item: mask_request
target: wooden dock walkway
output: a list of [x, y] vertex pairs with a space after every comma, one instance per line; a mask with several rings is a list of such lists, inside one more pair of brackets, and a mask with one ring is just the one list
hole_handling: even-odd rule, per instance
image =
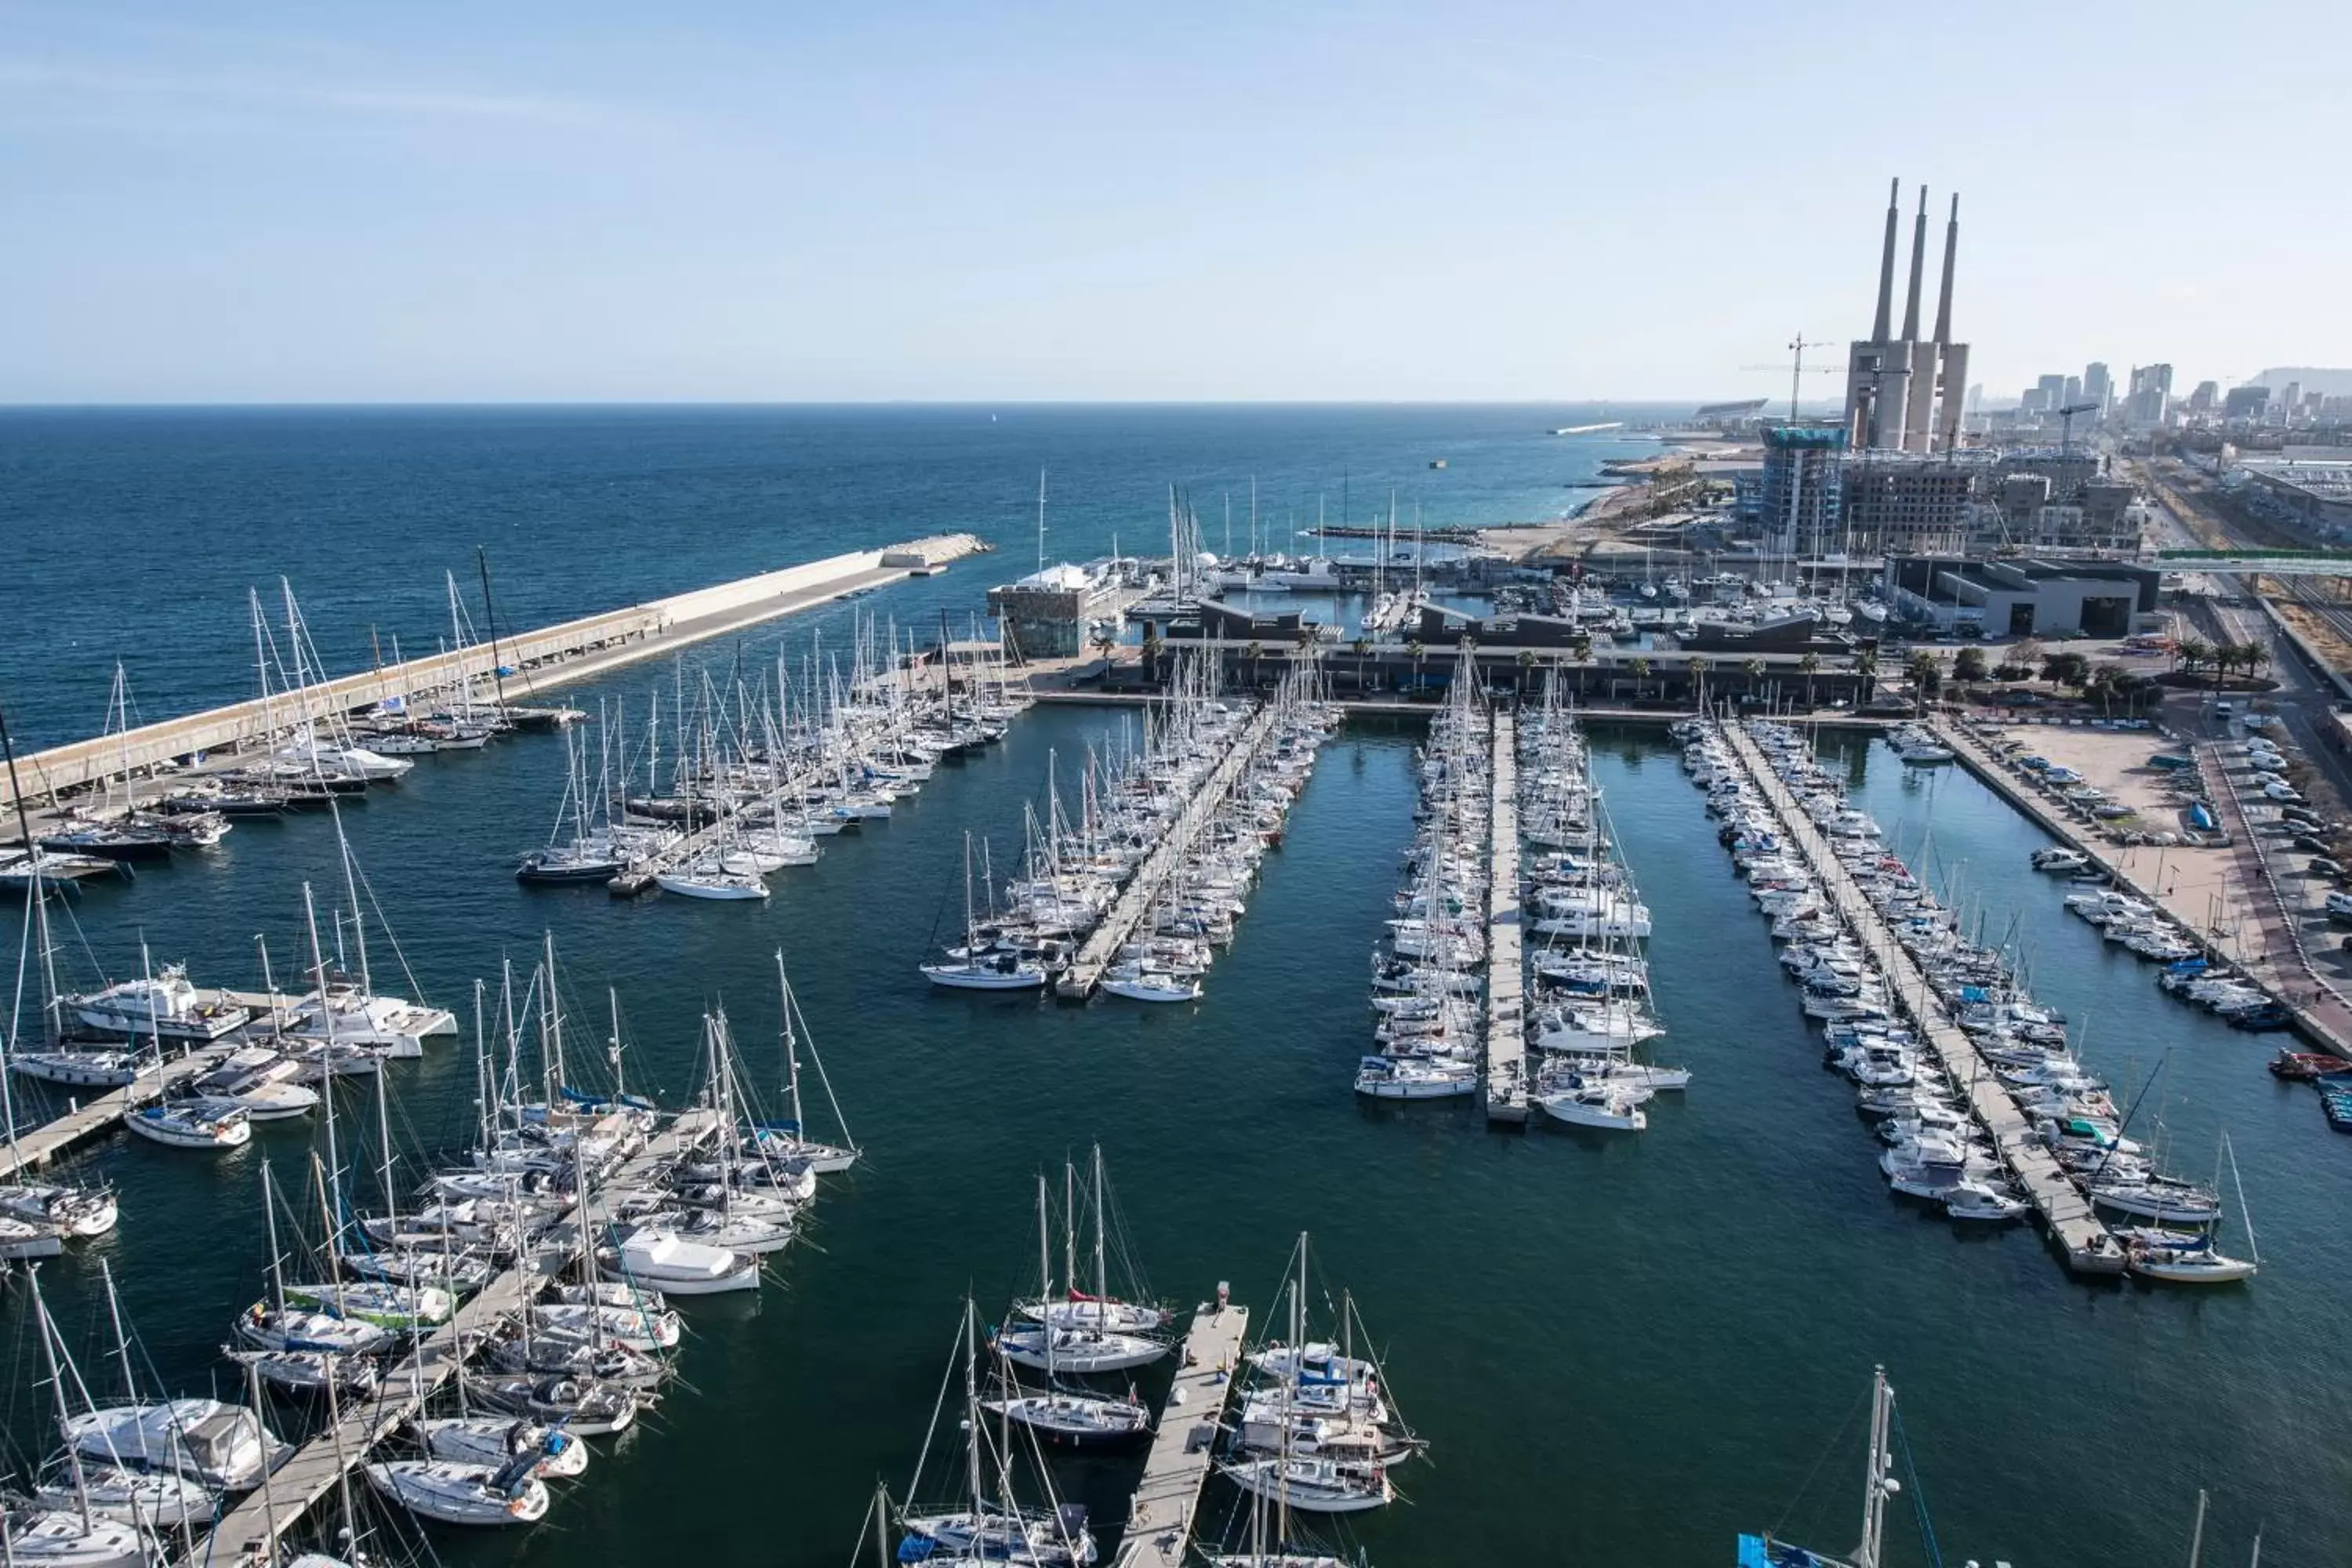
[[[255, 1489], [194, 1541], [180, 1568], [243, 1568], [266, 1557], [269, 1547], [334, 1489], [344, 1471], [363, 1462], [374, 1446], [390, 1436], [452, 1377], [503, 1316], [523, 1309], [542, 1284], [580, 1261], [578, 1204], [544, 1232], [562, 1238], [532, 1251], [499, 1274], [387, 1373], [374, 1399], [342, 1411], [340, 1422], [321, 1428], [272, 1473], [267, 1487]], [[589, 1198], [591, 1223], [603, 1219], [614, 1196], [646, 1180], [713, 1130], [716, 1112], [700, 1110], [682, 1114]]]
[[2125, 1251], [2095, 1214], [2092, 1205], [2035, 1134], [2031, 1121], [1927, 982], [1926, 977], [1739, 724], [1723, 726], [1729, 743], [1831, 898], [1832, 906], [1885, 975], [1894, 996], [1968, 1100], [1972, 1112], [1992, 1135], [1999, 1156], [2025, 1192], [2072, 1270], [2085, 1274], [2120, 1274], [2126, 1267]]
[[1491, 780], [1491, 840], [1486, 1002], [1485, 1098], [1489, 1122], [1523, 1124], [1528, 1118], [1528, 1088], [1526, 1076], [1518, 821], [1516, 777], [1516, 723], [1512, 714], [1499, 710], [1493, 719]]
[[0, 1180], [14, 1180], [22, 1173], [45, 1165], [82, 1141], [104, 1134], [132, 1110], [163, 1096], [173, 1087], [212, 1069], [244, 1041], [233, 1037], [229, 1042], [198, 1048], [144, 1071], [129, 1085], [102, 1093], [85, 1103], [77, 1101], [66, 1114], [16, 1134], [0, 1152]]
[[1160, 1415], [1143, 1471], [1132, 1497], [1116, 1568], [1179, 1568], [1185, 1559], [1202, 1489], [1212, 1468], [1223, 1407], [1234, 1385], [1250, 1313], [1245, 1307], [1210, 1302], [1197, 1309], [1181, 1350], [1181, 1363]]
[[1278, 714], [1271, 705], [1265, 705], [1250, 717], [1224, 755], [1134, 875], [1055, 985], [1058, 995], [1077, 1000], [1089, 995], [1147, 913], [1168, 878], [1194, 838], [1228, 795], [1275, 725]]

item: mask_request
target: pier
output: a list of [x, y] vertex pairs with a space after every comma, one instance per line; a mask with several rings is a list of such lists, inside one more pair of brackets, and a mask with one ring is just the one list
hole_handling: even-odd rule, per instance
[[11, 1137], [0, 1153], [0, 1181], [13, 1181], [30, 1171], [44, 1166], [82, 1141], [106, 1133], [131, 1111], [164, 1096], [172, 1088], [211, 1070], [246, 1041], [235, 1037], [221, 1044], [202, 1047], [142, 1071], [131, 1084], [102, 1093], [85, 1103], [77, 1103], [65, 1114]]
[[194, 1540], [179, 1568], [215, 1568], [264, 1561], [278, 1540], [336, 1487], [343, 1473], [363, 1462], [372, 1449], [423, 1408], [426, 1398], [449, 1382], [505, 1315], [526, 1308], [541, 1286], [580, 1260], [580, 1206], [586, 1203], [592, 1223], [603, 1220], [614, 1197], [670, 1163], [717, 1127], [717, 1111], [684, 1112], [593, 1194], [584, 1194], [541, 1233], [555, 1239], [525, 1251], [386, 1373], [379, 1396], [346, 1410], [294, 1452], [257, 1489]]
[[1516, 725], [1513, 714], [1497, 710], [1492, 723], [1491, 808], [1491, 852], [1489, 880], [1486, 1047], [1486, 1100], [1487, 1119], [1494, 1123], [1524, 1123], [1529, 1115], [1526, 1072], [1517, 805], [1516, 778]]
[[1150, 910], [1162, 887], [1202, 828], [1223, 804], [1274, 727], [1278, 714], [1273, 705], [1263, 705], [1252, 716], [1223, 757], [1124, 888], [1108, 913], [1091, 933], [1055, 988], [1065, 998], [1082, 999], [1090, 994]]
[[2035, 1135], [2032, 1126], [1965, 1031], [1958, 1028], [1906, 949], [1902, 946], [1744, 730], [1737, 721], [1722, 726], [1727, 742], [1772, 809], [1783, 830], [1822, 881], [1842, 920], [1884, 972], [1894, 994], [1954, 1083], [1960, 1087], [1977, 1120], [1990, 1132], [2000, 1158], [2031, 1201], [2072, 1270], [2084, 1275], [2122, 1274], [2126, 1264], [2124, 1250], [2095, 1214], [2092, 1204]]
[[20, 756], [17, 770], [26, 801], [57, 805], [62, 796], [203, 753], [246, 751], [276, 743], [277, 734], [314, 718], [363, 711], [387, 700], [498, 684], [502, 697], [517, 687], [527, 693], [589, 678], [861, 591], [933, 573], [947, 563], [989, 547], [973, 535], [950, 534], [828, 558], [317, 683], [303, 692], [247, 701]]
[[1223, 1406], [1233, 1388], [1249, 1318], [1247, 1308], [1225, 1303], [1222, 1286], [1219, 1300], [1197, 1309], [1181, 1352], [1180, 1367], [1158, 1422], [1143, 1472], [1131, 1498], [1124, 1539], [1115, 1561], [1116, 1568], [1179, 1568], [1185, 1559], [1202, 1489], [1211, 1469]]

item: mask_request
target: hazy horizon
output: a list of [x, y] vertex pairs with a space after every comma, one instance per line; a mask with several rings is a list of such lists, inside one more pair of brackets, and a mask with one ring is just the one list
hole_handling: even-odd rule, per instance
[[[2249, 156], [2248, 146], [2323, 148], [2339, 134], [2333, 78], [2352, 19], [2314, 4], [2273, 7], [2258, 26], [2214, 26], [2208, 8], [2147, 5], [2122, 24], [2048, 8], [1973, 16], [1966, 27], [1851, 3], [1786, 15], [1693, 0], [1670, 18], [1490, 5], [1279, 9], [1211, 4], [1171, 17], [1057, 5], [1003, 16], [907, 1], [819, 15], [724, 5], [683, 17], [593, 6], [419, 5], [331, 15], [285, 0], [233, 0], [199, 16], [149, 0], [79, 5], [0, 0], [0, 194], [15, 219], [0, 284], [17, 304], [0, 401], [15, 405], [884, 403], [1683, 403], [1787, 395], [1789, 339], [1821, 340], [1824, 367], [1869, 328], [1888, 177], [1930, 187], [1929, 313], [1948, 196], [1962, 196], [1955, 328], [1993, 401], [2048, 372], [2168, 361], [2180, 388], [2283, 363], [2352, 364], [2352, 320], [2335, 277], [2352, 224], [2294, 158]], [[1835, 392], [1835, 372], [1808, 376], [1808, 398]]]

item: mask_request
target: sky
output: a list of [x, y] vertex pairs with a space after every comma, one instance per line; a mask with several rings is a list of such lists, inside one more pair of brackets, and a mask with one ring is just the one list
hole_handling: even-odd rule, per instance
[[[1990, 398], [2086, 362], [2174, 363], [2178, 389], [2282, 364], [2352, 365], [2352, 215], [2330, 173], [2352, 133], [2339, 87], [2352, 7], [2274, 0], [2253, 11], [2205, 4], [1675, 5], [1083, 4], [397, 4], [0, 2], [0, 403], [580, 401], [1708, 399], [1787, 394], [1790, 339], [1843, 342], [1868, 330], [1888, 178], [1931, 187], [1930, 302], [1948, 195], [1962, 195], [1956, 328]], [[1811, 374], [1808, 397], [1835, 395], [1839, 376]]]

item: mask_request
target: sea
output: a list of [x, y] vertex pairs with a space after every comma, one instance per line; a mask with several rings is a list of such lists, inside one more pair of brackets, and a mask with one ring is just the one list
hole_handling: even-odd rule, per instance
[[[1226, 1288], [1270, 1329], [1290, 1251], [1308, 1237], [1317, 1303], [1351, 1300], [1428, 1457], [1396, 1468], [1401, 1503], [1326, 1539], [1380, 1568], [1485, 1563], [1727, 1564], [1743, 1531], [1845, 1552], [1856, 1535], [1872, 1369], [1895, 1385], [1904, 1490], [1890, 1507], [1888, 1564], [2180, 1563], [2202, 1489], [2208, 1560], [2352, 1561], [2352, 1422], [2337, 1344], [2352, 1278], [2350, 1145], [2327, 1129], [2313, 1095], [2261, 1070], [2271, 1046], [2161, 996], [2147, 968], [2102, 942], [2025, 863], [2042, 836], [1963, 770], [1907, 768], [1864, 735], [1822, 735], [1861, 804], [1989, 940], [2009, 941], [2171, 1166], [2229, 1188], [2231, 1246], [2261, 1255], [2257, 1279], [2210, 1292], [2075, 1281], [2029, 1228], [1970, 1234], [1886, 1192], [1875, 1149], [1664, 733], [1596, 724], [1595, 770], [1653, 919], [1660, 1058], [1696, 1074], [1638, 1136], [1488, 1128], [1473, 1105], [1369, 1105], [1349, 1090], [1370, 1035], [1366, 969], [1412, 826], [1416, 722], [1351, 721], [1331, 740], [1198, 1005], [1162, 1008], [935, 994], [915, 967], [960, 917], [965, 837], [1017, 854], [1025, 810], [1137, 722], [1125, 710], [1052, 707], [796, 871], [760, 908], [519, 887], [512, 863], [548, 834], [564, 784], [565, 743], [541, 735], [434, 759], [345, 812], [350, 879], [325, 817], [241, 824], [220, 847], [59, 904], [57, 965], [70, 988], [184, 960], [203, 983], [256, 985], [302, 963], [304, 888], [349, 964], [362, 935], [377, 984], [454, 1009], [463, 1034], [337, 1102], [350, 1202], [375, 1200], [388, 1126], [396, 1187], [470, 1136], [478, 1009], [497, 1037], [500, 987], [554, 943], [569, 1038], [594, 1057], [618, 1027], [630, 1085], [677, 1105], [695, 1089], [706, 1016], [723, 1013], [765, 1104], [781, 1103], [780, 961], [847, 1123], [865, 1150], [756, 1295], [691, 1301], [677, 1384], [527, 1531], [432, 1534], [400, 1550], [454, 1563], [624, 1568], [668, 1558], [824, 1565], [877, 1559], [866, 1521], [877, 1482], [904, 1498], [927, 1442], [967, 1293], [989, 1324], [1035, 1276], [1034, 1183], [1099, 1146], [1116, 1201], [1115, 1251], [1160, 1298], [1190, 1305]], [[252, 687], [250, 591], [281, 616], [285, 579], [333, 671], [447, 635], [450, 581], [478, 627], [484, 556], [500, 628], [524, 627], [863, 545], [969, 529], [998, 547], [954, 569], [566, 692], [589, 709], [849, 638], [859, 617], [922, 629], [979, 615], [984, 586], [1034, 564], [1037, 470], [1046, 470], [1049, 558], [1162, 542], [1171, 485], [1202, 514], [1209, 543], [1255, 479], [1261, 527], [1419, 511], [1430, 525], [1548, 520], [1575, 507], [1601, 461], [1650, 445], [1547, 433], [1638, 411], [1529, 407], [20, 411], [0, 414], [0, 500], [15, 560], [0, 606], [0, 700], [20, 747], [96, 732], [118, 658], [146, 718], [244, 697]], [[76, 1162], [121, 1194], [119, 1231], [42, 1267], [40, 1279], [92, 1394], [236, 1393], [218, 1347], [267, 1275], [262, 1169], [296, 1195], [285, 1241], [319, 1233], [299, 1195], [324, 1129], [298, 1121], [217, 1159], [110, 1139]], [[22, 1269], [7, 1280], [0, 1419], [17, 1480], [54, 1446]], [[1115, 1532], [1137, 1458], [1058, 1463], [1057, 1486]], [[953, 1411], [930, 1441], [920, 1495], [952, 1491]], [[104, 1298], [110, 1275], [131, 1339], [119, 1355]], [[1226, 1529], [1235, 1498], [1213, 1481], [1205, 1528]], [[299, 1434], [313, 1413], [278, 1404], [272, 1423]]]

